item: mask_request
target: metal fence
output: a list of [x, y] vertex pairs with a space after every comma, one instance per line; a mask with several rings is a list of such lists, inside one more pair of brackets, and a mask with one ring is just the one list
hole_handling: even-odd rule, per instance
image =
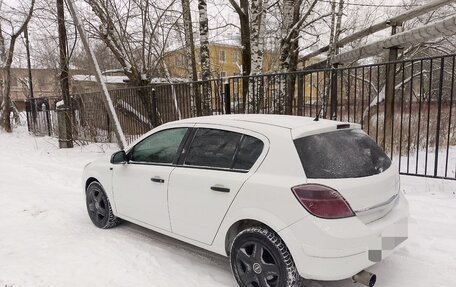
[[[402, 174], [451, 179], [456, 179], [456, 122], [453, 115], [455, 107], [455, 55], [360, 66], [261, 75], [248, 77], [234, 77], [189, 83], [163, 84], [145, 87], [111, 90], [110, 94], [127, 140], [131, 142], [157, 125], [182, 118], [187, 118], [202, 114], [207, 115], [235, 113], [269, 113], [328, 118], [357, 123], [384, 149], [397, 164]], [[97, 142], [108, 142], [115, 141], [110, 121], [102, 101], [101, 93], [72, 94], [72, 108], [74, 132], [78, 140]], [[27, 107], [29, 127], [34, 133], [56, 135], [55, 105], [57, 98], [28, 100]]]

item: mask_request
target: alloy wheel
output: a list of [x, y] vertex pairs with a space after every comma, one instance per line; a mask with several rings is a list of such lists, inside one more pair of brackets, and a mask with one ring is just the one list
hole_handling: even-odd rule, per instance
[[280, 281], [280, 271], [277, 260], [274, 257], [272, 253], [265, 245], [260, 242], [255, 240], [251, 240], [243, 244], [237, 251], [235, 257], [235, 263], [240, 278], [246, 287], [277, 287]]
[[104, 195], [103, 191], [99, 189], [93, 189], [89, 191], [88, 198], [88, 209], [90, 216], [96, 223], [101, 224], [105, 219], [107, 215], [107, 208], [108, 206], [106, 198]]

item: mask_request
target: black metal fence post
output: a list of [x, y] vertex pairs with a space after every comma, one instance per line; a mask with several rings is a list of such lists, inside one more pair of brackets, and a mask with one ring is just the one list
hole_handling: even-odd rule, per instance
[[48, 132], [48, 136], [51, 136], [52, 134], [52, 127], [50, 117], [50, 105], [49, 98], [46, 98], [45, 101], [45, 105], [46, 109], [45, 113], [46, 117], [47, 128]]
[[152, 89], [151, 101], [151, 105], [153, 117], [152, 121], [153, 127], [156, 127], [158, 124], [157, 105], [157, 102], [156, 93], [155, 89]]
[[225, 110], [225, 114], [231, 114], [231, 105], [230, 88], [230, 84], [228, 80], [224, 85], [224, 94]]
[[30, 118], [31, 108], [30, 109], [31, 105], [31, 102], [28, 98], [25, 102], [26, 113], [27, 123], [28, 131], [31, 132], [31, 122]]
[[341, 70], [337, 70], [337, 65], [334, 65], [331, 71], [331, 99], [330, 118], [332, 120], [337, 120], [337, 104], [338, 106], [337, 99], [337, 94], [338, 84], [337, 86], [338, 80], [338, 71], [340, 71]]
[[[436, 149], [435, 147], [434, 173], [434, 177], [437, 177], [438, 173], [439, 150], [440, 140], [441, 115], [442, 103], [443, 88], [444, 74], [444, 70], [445, 58], [443, 57], [442, 56], [441, 60], [439, 80], [438, 100], [437, 121], [436, 126], [435, 145]], [[450, 130], [448, 130], [448, 133], [450, 133]]]
[[304, 101], [304, 80], [305, 74], [303, 75], [299, 75], [298, 78], [297, 100], [297, 114], [298, 116], [302, 116], [303, 115]]

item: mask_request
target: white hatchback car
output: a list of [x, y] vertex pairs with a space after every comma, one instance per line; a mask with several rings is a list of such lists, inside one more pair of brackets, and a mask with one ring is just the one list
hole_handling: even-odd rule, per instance
[[164, 124], [147, 133], [126, 149], [112, 155], [111, 160], [98, 160], [87, 165], [83, 174], [83, 184], [89, 216], [97, 227], [108, 228], [115, 226], [120, 218], [219, 254], [229, 256], [234, 277], [240, 286], [257, 287], [273, 286], [280, 287], [297, 286], [301, 277], [319, 280], [337, 280], [352, 277], [359, 282], [372, 287], [375, 283], [375, 276], [363, 270], [388, 256], [395, 247], [407, 238], [408, 204], [400, 189], [398, 170], [374, 141], [355, 124], [301, 117], [273, 115], [228, 115], [193, 118]]

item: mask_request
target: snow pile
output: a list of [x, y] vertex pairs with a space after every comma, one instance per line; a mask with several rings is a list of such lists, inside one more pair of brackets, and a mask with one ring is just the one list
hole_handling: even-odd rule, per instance
[[[123, 84], [128, 81], [128, 77], [126, 76], [111, 76], [103, 75], [102, 78], [106, 84]], [[96, 76], [92, 75], [73, 75], [72, 77], [73, 81], [80, 81], [93, 82], [97, 82]]]
[[[87, 162], [100, 157], [107, 157], [116, 150], [115, 146], [97, 144], [66, 150], [59, 150], [57, 140], [46, 137], [36, 138], [29, 136], [23, 127], [13, 134], [0, 134], [0, 286], [110, 286], [152, 286], [163, 287], [236, 286], [232, 278], [227, 260], [199, 249], [126, 222], [113, 230], [101, 230], [93, 226], [87, 214], [80, 179], [82, 169]], [[410, 238], [394, 255], [370, 269], [378, 275], [378, 286], [401, 287], [453, 286], [456, 281], [456, 274], [453, 269], [456, 265], [456, 182], [409, 177], [402, 177], [402, 187], [409, 199], [412, 213], [410, 228]], [[354, 286], [350, 279], [336, 282], [327, 282], [306, 281], [307, 286], [345, 287]]]

